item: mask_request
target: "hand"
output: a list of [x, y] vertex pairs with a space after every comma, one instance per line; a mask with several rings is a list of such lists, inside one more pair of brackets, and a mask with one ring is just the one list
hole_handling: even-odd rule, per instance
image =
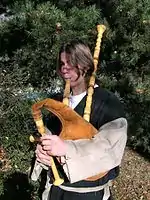
[[64, 141], [59, 137], [56, 135], [45, 135], [41, 137], [41, 141], [42, 149], [47, 152], [47, 155], [60, 156], [65, 156], [66, 154], [66, 145]]
[[43, 150], [43, 148], [41, 144], [37, 144], [37, 147], [35, 152], [36, 154], [37, 161], [38, 161], [46, 165], [51, 166], [50, 159], [50, 155], [47, 154], [47, 151]]

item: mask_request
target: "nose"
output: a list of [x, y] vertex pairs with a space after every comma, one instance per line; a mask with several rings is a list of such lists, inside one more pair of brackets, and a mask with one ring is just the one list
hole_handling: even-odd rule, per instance
[[65, 73], [69, 72], [71, 68], [67, 65], [69, 64], [66, 64], [62, 66], [61, 69], [62, 72]]
[[61, 69], [61, 72], [64, 74], [68, 72], [67, 68], [63, 66]]

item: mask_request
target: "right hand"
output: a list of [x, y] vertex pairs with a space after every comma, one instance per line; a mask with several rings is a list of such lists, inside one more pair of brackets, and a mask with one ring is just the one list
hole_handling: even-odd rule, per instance
[[38, 161], [48, 166], [51, 166], [50, 157], [51, 156], [47, 154], [47, 151], [43, 150], [43, 148], [41, 144], [37, 144], [37, 147], [35, 152], [37, 160]]

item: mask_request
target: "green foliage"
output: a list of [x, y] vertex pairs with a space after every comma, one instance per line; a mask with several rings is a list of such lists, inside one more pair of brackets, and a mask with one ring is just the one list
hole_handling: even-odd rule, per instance
[[[29, 134], [34, 131], [33, 130], [32, 125], [34, 128], [32, 121], [30, 107], [31, 105], [26, 102], [22, 102], [18, 99], [15, 97], [10, 96], [10, 93], [7, 93], [7, 98], [3, 103], [4, 106], [1, 109], [2, 114], [3, 112], [3, 116], [1, 113], [1, 122], [2, 126], [1, 129], [1, 133], [3, 133], [1, 137], [1, 143], [7, 151], [8, 156], [11, 161], [11, 165], [17, 169], [20, 170], [24, 170], [28, 166], [29, 166], [31, 158], [29, 153], [30, 151], [30, 146], [28, 140]], [[19, 155], [19, 160], [17, 156], [17, 155]]]
[[2, 145], [6, 153], [6, 157], [9, 162], [10, 168], [9, 168], [6, 162], [5, 171], [0, 171], [0, 199], [2, 200], [21, 199], [19, 198], [26, 199], [32, 199], [35, 195], [37, 200], [38, 199], [37, 195], [38, 191], [36, 185], [29, 183], [28, 175], [29, 171], [29, 167], [31, 166], [33, 157], [34, 157], [34, 152], [35, 146], [30, 144], [29, 139], [29, 135], [32, 133], [37, 132], [31, 113], [31, 106], [35, 100], [31, 101], [25, 100], [23, 98], [23, 94], [18, 91], [14, 89], [12, 90], [5, 90], [1, 91], [0, 104], [1, 105], [0, 110], [1, 108], [0, 120], [1, 124], [0, 129], [1, 134], [0, 141], [0, 145]]
[[149, 37], [150, 39], [149, 25], [150, 13], [149, 15], [150, 1], [145, 0], [141, 2], [142, 1], [135, 0], [129, 1], [125, 0], [121, 1], [111, 0], [107, 1], [101, 0], [100, 3], [101, 9], [110, 29], [106, 37], [108, 39], [104, 43], [105, 47], [104, 52], [106, 52], [102, 57], [103, 62], [102, 67], [103, 72], [107, 73], [108, 77], [104, 79], [106, 79], [104, 83], [113, 91], [117, 91], [123, 102], [124, 103], [128, 121], [129, 125], [128, 138], [128, 144], [132, 146], [133, 148], [142, 150], [140, 152], [150, 153], [150, 142], [149, 134], [150, 126], [148, 125], [149, 117], [150, 117], [149, 110], [150, 92], [149, 88], [150, 82], [150, 58], [149, 54], [150, 48], [150, 44]]
[[[15, 17], [6, 24], [4, 23], [1, 27], [1, 41], [2, 45], [5, 49], [5, 51], [2, 49], [1, 53], [2, 67], [6, 72], [6, 74], [11, 73], [10, 72], [16, 75], [16, 79], [19, 85], [22, 80], [24, 85], [29, 83], [35, 87], [45, 87], [49, 86], [50, 77], [55, 78], [56, 61], [59, 47], [61, 43], [67, 40], [77, 38], [83, 39], [87, 41], [95, 36], [90, 31], [95, 28], [96, 23], [100, 20], [100, 15], [98, 11], [93, 7], [91, 7], [80, 10], [77, 8], [73, 8], [68, 10], [67, 14], [49, 3], [39, 5], [36, 9], [32, 8], [32, 10], [26, 12], [21, 15]], [[61, 23], [62, 29], [60, 33], [56, 30], [56, 25], [59, 21], [60, 25]], [[94, 45], [92, 40], [89, 41], [92, 41], [92, 46]]]
[[128, 87], [132, 92], [124, 94], [124, 102], [126, 110], [128, 122], [129, 123], [128, 140], [128, 145], [139, 151], [147, 156], [150, 154], [150, 137], [149, 133], [150, 129], [149, 123], [148, 123], [150, 119], [150, 88], [149, 90], [150, 80], [147, 76], [145, 76], [145, 80], [143, 80], [137, 76], [133, 76], [129, 74]]
[[148, 123], [150, 119], [150, 99], [148, 100], [146, 95], [128, 95], [126, 98], [126, 103], [128, 103], [128, 112], [129, 130], [129, 137], [128, 144], [133, 147], [133, 148], [138, 150], [147, 154], [147, 157], [150, 153], [150, 134], [149, 136], [150, 127]]
[[[56, 68], [58, 50], [61, 44], [67, 40], [77, 38], [83, 39], [86, 41], [90, 40], [90, 44], [94, 46], [95, 41], [91, 40], [97, 36], [91, 32], [93, 31], [98, 20], [100, 20], [100, 13], [93, 7], [91, 7], [80, 10], [76, 7], [69, 10], [66, 13], [48, 2], [48, 3], [37, 5], [36, 9], [34, 5], [29, 3], [24, 6], [21, 4], [21, 11], [14, 16], [9, 21], [1, 23], [0, 27], [1, 45], [0, 55], [1, 81], [0, 86], [1, 90], [0, 105], [1, 103], [0, 110], [1, 123], [0, 132], [3, 133], [1, 137], [1, 143], [6, 151], [8, 158], [11, 162], [12, 169], [8, 172], [4, 173], [5, 176], [2, 176], [3, 184], [1, 193], [4, 193], [1, 198], [10, 200], [9, 192], [5, 191], [5, 183], [12, 181], [13, 185], [6, 186], [12, 195], [12, 198], [16, 200], [18, 191], [14, 184], [20, 181], [15, 179], [15, 172], [19, 173], [22, 178], [25, 176], [27, 177], [28, 169], [31, 164], [34, 152], [34, 146], [29, 143], [28, 138], [30, 134], [36, 132], [35, 124], [34, 124], [31, 113], [31, 105], [38, 100], [46, 97], [47, 93], [55, 92], [56, 88], [56, 85], [59, 86], [59, 80], [55, 78], [56, 74], [55, 70]], [[39, 193], [35, 185], [34, 187], [33, 195], [37, 200]], [[29, 200], [28, 191], [32, 192], [28, 187], [28, 183], [25, 187], [27, 192], [24, 196]], [[56, 28], [56, 25], [59, 22], [63, 28], [59, 32]], [[19, 10], [19, 4], [16, 4], [16, 10]], [[25, 190], [20, 189], [23, 194]], [[37, 90], [34, 88], [40, 88]]]
[[[148, 30], [150, 25], [143, 23], [143, 16], [148, 15], [149, 11], [148, 10], [150, 6], [150, 1], [139, 1], [135, 0], [129, 1], [123, 0], [125, 1], [116, 1], [112, 0], [107, 3], [102, 0], [101, 3], [104, 15], [106, 18], [112, 31], [108, 39], [106, 49], [106, 58], [111, 61], [106, 62], [110, 69], [112, 61], [116, 61], [122, 66], [121, 69], [124, 68], [124, 70], [130, 68], [132, 71], [141, 69], [143, 66], [148, 69], [149, 54], [150, 44], [149, 40], [150, 34]], [[149, 16], [146, 17], [149, 19]], [[116, 62], [113, 63], [116, 64]], [[117, 70], [117, 68], [114, 69]]]
[[[71, 39], [79, 38], [88, 43], [93, 53], [94, 50], [96, 37], [96, 24], [104, 22], [107, 26], [107, 30], [103, 39], [100, 58], [100, 66], [97, 73], [102, 85], [115, 93], [120, 99], [124, 105], [129, 125], [128, 144], [135, 149], [140, 149], [144, 152], [150, 154], [150, 135], [149, 137], [150, 126], [148, 123], [150, 119], [150, 93], [149, 89], [150, 81], [149, 69], [150, 61], [149, 57], [150, 44], [149, 40], [150, 36], [148, 19], [150, 20], [149, 10], [150, 6], [150, 1], [146, 0], [142, 1], [135, 0], [129, 1], [125, 0], [121, 1], [117, 0], [101, 1], [90, 0], [78, 1], [69, 1], [65, 0], [59, 1], [33, 0], [9, 0], [8, 4], [14, 13], [8, 21], [0, 23], [0, 69], [1, 75], [0, 88], [1, 92], [0, 101], [0, 120], [1, 124], [0, 129], [1, 135], [0, 142], [6, 150], [8, 158], [11, 160], [12, 170], [0, 174], [0, 194], [2, 199], [17, 199], [17, 196], [10, 197], [8, 191], [13, 190], [15, 196], [18, 192], [17, 185], [19, 179], [14, 179], [20, 176], [25, 180], [26, 186], [22, 185], [23, 190], [19, 188], [23, 193], [26, 189], [25, 199], [35, 198], [39, 199], [39, 193], [35, 185], [33, 189], [26, 179], [29, 166], [34, 153], [33, 148], [28, 141], [29, 134], [36, 132], [35, 126], [31, 114], [31, 105], [37, 100], [43, 99], [50, 93], [54, 93], [57, 89], [61, 90], [60, 82], [56, 77], [56, 68], [58, 51], [61, 44]], [[55, 27], [58, 22], [62, 25], [60, 31]], [[97, 10], [94, 5], [101, 8]]]
[[[118, 81], [114, 75], [108, 76], [100, 75], [99, 78], [101, 82], [102, 87], [107, 88], [112, 91], [113, 91], [123, 104], [128, 122], [128, 146], [132, 147], [132, 148], [137, 150], [141, 153], [147, 157], [149, 156], [150, 152], [150, 137], [149, 133], [150, 129], [149, 123], [150, 117], [150, 88], [149, 90], [150, 80], [148, 76], [147, 76], [143, 79], [136, 74], [135, 73], [133, 77], [133, 74], [128, 72], [127, 76], [123, 76], [122, 76]], [[125, 75], [125, 71], [124, 74]]]

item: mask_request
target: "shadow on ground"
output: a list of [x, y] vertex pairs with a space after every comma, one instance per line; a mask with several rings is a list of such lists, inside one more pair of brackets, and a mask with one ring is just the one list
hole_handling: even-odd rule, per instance
[[31, 200], [33, 199], [31, 195], [32, 195], [33, 188], [29, 183], [27, 175], [19, 172], [14, 172], [16, 173], [11, 174], [8, 178], [4, 180], [4, 194], [0, 196], [0, 200], [15, 200], [19, 199], [24, 200]]

